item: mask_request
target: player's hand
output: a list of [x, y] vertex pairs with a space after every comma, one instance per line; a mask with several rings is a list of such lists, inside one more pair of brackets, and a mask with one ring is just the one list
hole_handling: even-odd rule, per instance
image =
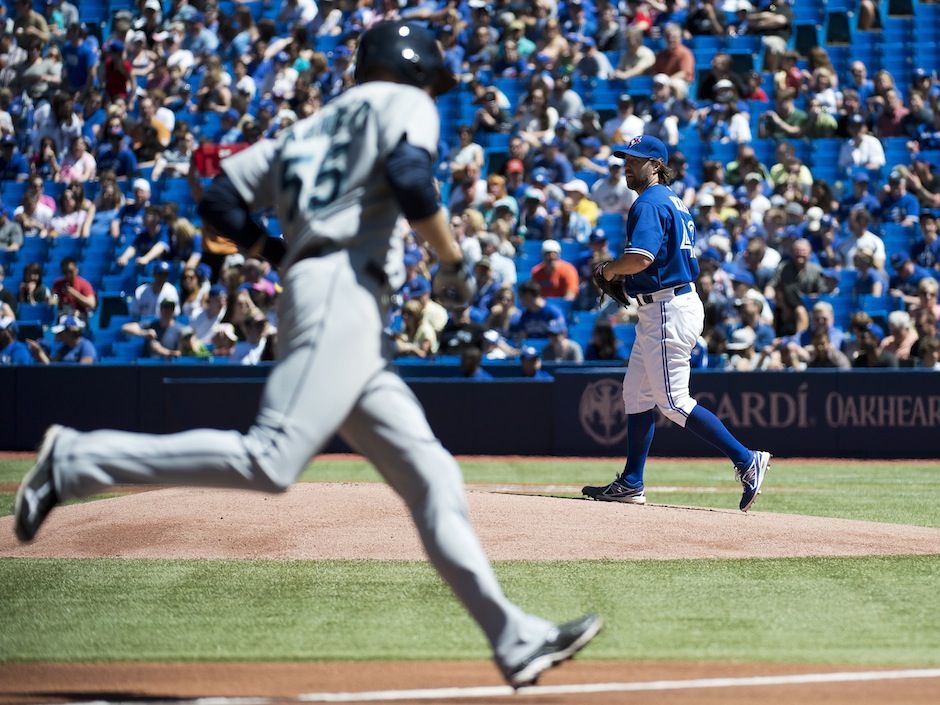
[[459, 308], [467, 305], [476, 293], [476, 285], [468, 265], [462, 260], [454, 263], [442, 263], [439, 267], [433, 282], [433, 292], [438, 301], [446, 308], [451, 309]]

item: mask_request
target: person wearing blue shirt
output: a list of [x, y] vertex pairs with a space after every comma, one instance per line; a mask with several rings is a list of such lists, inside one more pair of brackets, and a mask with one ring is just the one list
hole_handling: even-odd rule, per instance
[[29, 176], [30, 170], [29, 165], [23, 154], [21, 154], [17, 148], [16, 139], [12, 134], [6, 134], [0, 141], [0, 180], [5, 181], [23, 181]]
[[867, 78], [867, 69], [865, 65], [862, 61], [854, 61], [850, 66], [850, 80], [845, 84], [845, 88], [855, 90], [859, 96], [859, 101], [862, 105], [866, 105], [869, 97], [874, 93], [874, 86], [873, 81]]
[[133, 177], [137, 171], [137, 160], [132, 150], [127, 147], [124, 142], [125, 134], [122, 128], [118, 126], [108, 128], [106, 134], [101, 137], [101, 141], [94, 155], [99, 173], [108, 170], [114, 172], [117, 177]]
[[126, 242], [134, 240], [144, 230], [144, 218], [146, 209], [150, 204], [151, 187], [149, 182], [145, 179], [136, 179], [133, 184], [134, 200], [121, 207], [116, 217], [111, 223], [110, 230], [112, 237]]
[[890, 264], [895, 273], [890, 278], [889, 284], [890, 288], [889, 295], [897, 297], [903, 297], [910, 299], [910, 303], [917, 303], [918, 287], [921, 280], [929, 277], [935, 279], [936, 272], [915, 264], [908, 254], [897, 252], [890, 257]]
[[880, 201], [869, 191], [870, 176], [866, 171], [857, 171], [852, 178], [852, 192], [841, 199], [838, 213], [841, 220], [847, 220], [850, 212], [857, 208], [863, 208], [870, 213], [877, 213], [881, 207]]
[[625, 246], [618, 259], [598, 265], [596, 272], [609, 282], [619, 280], [625, 293], [638, 302], [637, 335], [623, 383], [623, 398], [627, 421], [628, 452], [623, 471], [607, 486], [585, 486], [581, 492], [594, 500], [645, 504], [644, 470], [655, 429], [655, 409], [681, 427], [687, 428], [730, 458], [743, 489], [739, 510], [747, 512], [759, 492], [771, 459], [769, 452], [753, 451], [741, 444], [715, 415], [697, 403], [689, 394], [690, 358], [704, 328], [704, 307], [693, 285], [700, 271], [694, 248], [696, 238], [694, 219], [685, 203], [667, 186], [672, 178], [666, 145], [656, 137], [646, 135], [633, 138], [626, 146], [614, 149], [614, 156], [624, 159], [627, 185], [639, 194], [628, 215]]
[[868, 296], [881, 297], [886, 295], [889, 283], [887, 275], [874, 266], [874, 250], [859, 247], [854, 253], [853, 264], [857, 272], [857, 276], [852, 290], [853, 298], [857, 300], [858, 296]]
[[907, 183], [905, 178], [899, 171], [895, 170], [890, 173], [887, 191], [882, 199], [880, 213], [882, 221], [896, 223], [907, 226], [915, 225], [918, 221], [920, 214], [920, 205], [916, 198], [911, 194], [907, 192]]
[[132, 260], [138, 265], [146, 265], [153, 261], [161, 259], [171, 249], [167, 229], [162, 221], [162, 210], [160, 206], [150, 205], [146, 207], [144, 218], [144, 228], [136, 236], [131, 243], [118, 258], [117, 263], [119, 267], [124, 267]]
[[27, 345], [17, 340], [18, 327], [16, 321], [11, 318], [0, 318], [0, 365], [28, 365], [33, 363], [33, 358]]
[[530, 280], [521, 284], [518, 289], [518, 297], [523, 311], [519, 318], [513, 323], [510, 331], [513, 338], [521, 339], [536, 338], [548, 338], [550, 322], [555, 321], [565, 322], [564, 313], [554, 305], [547, 303], [541, 294], [541, 290], [538, 284]]
[[938, 223], [937, 218], [925, 213], [920, 219], [922, 238], [915, 242], [912, 248], [911, 255], [916, 264], [929, 269], [940, 269], [940, 237], [938, 237]]
[[556, 137], [548, 136], [543, 143], [540, 157], [534, 162], [534, 168], [545, 168], [549, 174], [549, 182], [554, 183], [567, 183], [575, 178], [574, 170], [568, 158], [559, 151], [563, 142]]
[[67, 316], [58, 324], [50, 328], [56, 339], [56, 345], [51, 358], [39, 344], [31, 346], [41, 364], [47, 364], [51, 362], [90, 364], [97, 362], [98, 358], [97, 352], [93, 344], [81, 335], [85, 324], [79, 319], [72, 316]]
[[94, 84], [98, 60], [94, 49], [82, 40], [81, 25], [75, 23], [69, 26], [67, 33], [67, 41], [63, 44], [61, 51], [66, 83], [73, 92], [89, 91]]
[[520, 359], [522, 376], [530, 379], [545, 380], [553, 380], [553, 377], [542, 369], [542, 360], [539, 352], [535, 347], [527, 346], [521, 350]]

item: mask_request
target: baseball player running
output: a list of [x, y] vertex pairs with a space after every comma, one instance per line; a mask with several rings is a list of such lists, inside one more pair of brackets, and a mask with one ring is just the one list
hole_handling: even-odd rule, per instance
[[[84, 433], [54, 425], [45, 433], [36, 462], [17, 493], [14, 530], [21, 541], [31, 540], [50, 511], [60, 502], [101, 492], [118, 483], [232, 487], [274, 492], [287, 490], [308, 462], [336, 432], [372, 462], [408, 506], [431, 562], [485, 632], [504, 677], [514, 687], [533, 684], [544, 670], [573, 656], [599, 632], [602, 620], [593, 614], [559, 626], [524, 612], [505, 597], [469, 521], [459, 467], [434, 436], [416, 399], [383, 358], [382, 335], [388, 297], [404, 283], [402, 244], [393, 234], [401, 213], [438, 254], [441, 262], [434, 289], [458, 303], [469, 301], [473, 288], [458, 245], [450, 236], [432, 175], [440, 125], [433, 97], [455, 86], [432, 33], [418, 26], [393, 21], [377, 25], [362, 36], [357, 54], [356, 85], [313, 116], [227, 160], [198, 207], [203, 220], [247, 249], [280, 264], [285, 289], [280, 302], [280, 359], [268, 378], [256, 422], [247, 433], [203, 429], [163, 436], [107, 431]], [[270, 239], [249, 213], [274, 206], [284, 228], [285, 240]]]
[[728, 456], [734, 464], [735, 476], [744, 486], [739, 508], [746, 512], [759, 494], [772, 455], [763, 451], [751, 451], [738, 441], [715, 415], [697, 404], [689, 393], [690, 355], [703, 328], [704, 310], [693, 284], [700, 270], [694, 252], [695, 228], [692, 216], [683, 201], [668, 186], [672, 175], [666, 164], [668, 157], [665, 143], [650, 135], [633, 138], [625, 149], [613, 153], [624, 160], [628, 186], [640, 195], [628, 214], [627, 239], [622, 255], [617, 260], [597, 265], [596, 276], [609, 283], [619, 279], [624, 293], [638, 301], [639, 315], [636, 341], [622, 385], [627, 421], [628, 452], [623, 473], [607, 486], [585, 486], [582, 494], [595, 500], [645, 504], [643, 472], [655, 429], [654, 406], [675, 423], [690, 430]]

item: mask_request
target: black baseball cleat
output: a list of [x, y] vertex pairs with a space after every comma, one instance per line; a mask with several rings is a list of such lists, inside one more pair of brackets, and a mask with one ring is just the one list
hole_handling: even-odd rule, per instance
[[643, 486], [636, 488], [632, 488], [622, 482], [618, 476], [614, 481], [605, 486], [586, 486], [582, 488], [582, 494], [591, 499], [598, 501], [616, 502], [645, 505], [646, 500]]
[[39, 528], [49, 513], [59, 501], [54, 485], [52, 470], [52, 453], [56, 438], [63, 428], [59, 425], [52, 425], [47, 430], [39, 447], [36, 462], [24, 478], [17, 492], [14, 511], [15, 519], [15, 533], [20, 542], [29, 542], [34, 538]]
[[750, 465], [744, 470], [735, 469], [735, 476], [741, 483], [743, 487], [742, 497], [739, 504], [739, 509], [743, 512], [747, 512], [761, 492], [762, 485], [772, 457], [770, 453], [763, 451], [754, 451]]
[[579, 619], [559, 625], [546, 640], [518, 665], [511, 670], [505, 670], [504, 675], [509, 684], [515, 688], [534, 685], [542, 673], [552, 667], [571, 658], [594, 638], [600, 631], [604, 621], [597, 615], [591, 614]]

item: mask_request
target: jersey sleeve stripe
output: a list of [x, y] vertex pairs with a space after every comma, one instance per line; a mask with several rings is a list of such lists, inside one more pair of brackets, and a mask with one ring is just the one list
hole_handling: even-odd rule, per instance
[[654, 254], [645, 249], [632, 247], [624, 248], [624, 254], [639, 254], [643, 255], [647, 257], [651, 260], [656, 260]]

